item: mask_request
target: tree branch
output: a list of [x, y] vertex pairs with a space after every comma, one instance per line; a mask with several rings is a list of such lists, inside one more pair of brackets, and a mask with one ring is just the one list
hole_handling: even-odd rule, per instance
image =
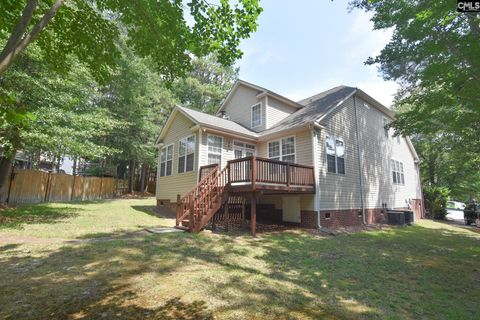
[[31, 32], [27, 35], [12, 48], [6, 55], [4, 59], [0, 60], [0, 74], [2, 74], [15, 60], [18, 56], [38, 35], [48, 24], [51, 20], [56, 14], [62, 5], [64, 4], [65, 0], [56, 0], [52, 6], [45, 14], [39, 22], [32, 28]]
[[5, 46], [0, 55], [0, 61], [3, 61], [8, 53], [21, 41], [22, 37], [26, 30], [33, 16], [33, 14], [38, 4], [38, 0], [29, 0], [26, 5], [19, 20], [9, 38]]

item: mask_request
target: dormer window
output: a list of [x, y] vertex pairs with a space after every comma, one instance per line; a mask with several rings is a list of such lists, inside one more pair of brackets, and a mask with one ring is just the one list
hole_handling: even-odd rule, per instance
[[261, 103], [260, 103], [253, 105], [251, 108], [251, 127], [253, 128], [258, 127], [262, 125], [262, 112]]

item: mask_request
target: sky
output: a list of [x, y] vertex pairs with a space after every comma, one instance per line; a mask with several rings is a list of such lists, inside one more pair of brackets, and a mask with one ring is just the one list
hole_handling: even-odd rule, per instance
[[393, 82], [384, 81], [375, 66], [363, 65], [368, 57], [377, 55], [391, 37], [392, 31], [372, 31], [373, 27], [369, 14], [359, 10], [349, 12], [348, 1], [336, 0], [264, 0], [260, 2], [264, 10], [260, 16], [258, 29], [250, 38], [243, 41], [241, 45], [244, 55], [237, 63], [240, 68], [240, 78], [266, 88], [296, 101], [342, 84], [360, 88], [386, 106], [390, 106], [398, 86]]

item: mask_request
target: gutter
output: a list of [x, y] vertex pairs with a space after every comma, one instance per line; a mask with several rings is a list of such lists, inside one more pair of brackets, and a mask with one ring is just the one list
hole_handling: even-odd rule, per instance
[[[362, 175], [362, 167], [360, 151], [359, 138], [358, 117], [356, 99], [356, 94], [353, 95], [353, 99], [355, 118], [355, 131], [357, 150], [357, 160], [359, 176], [360, 194], [361, 205], [362, 213], [362, 221], [365, 226], [366, 223], [365, 209], [364, 200], [363, 182]], [[356, 89], [355, 93], [359, 90], [357, 89]]]

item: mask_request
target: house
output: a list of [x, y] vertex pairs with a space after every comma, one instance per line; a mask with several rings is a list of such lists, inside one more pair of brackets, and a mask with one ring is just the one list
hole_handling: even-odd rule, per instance
[[177, 224], [197, 232], [209, 221], [215, 223], [215, 218], [229, 214], [231, 198], [242, 204], [241, 213], [235, 215], [249, 221], [254, 235], [256, 228], [256, 219], [292, 224], [310, 228], [352, 226], [385, 222], [387, 209], [411, 208], [416, 220], [422, 217], [422, 196], [419, 172], [419, 159], [409, 138], [395, 135], [386, 125], [393, 119], [394, 113], [360, 89], [346, 86], [339, 86], [297, 102], [254, 84], [238, 80], [220, 106], [217, 117], [179, 106], [174, 108], [158, 138], [159, 156], [156, 193], [157, 205], [175, 210], [177, 214]]

